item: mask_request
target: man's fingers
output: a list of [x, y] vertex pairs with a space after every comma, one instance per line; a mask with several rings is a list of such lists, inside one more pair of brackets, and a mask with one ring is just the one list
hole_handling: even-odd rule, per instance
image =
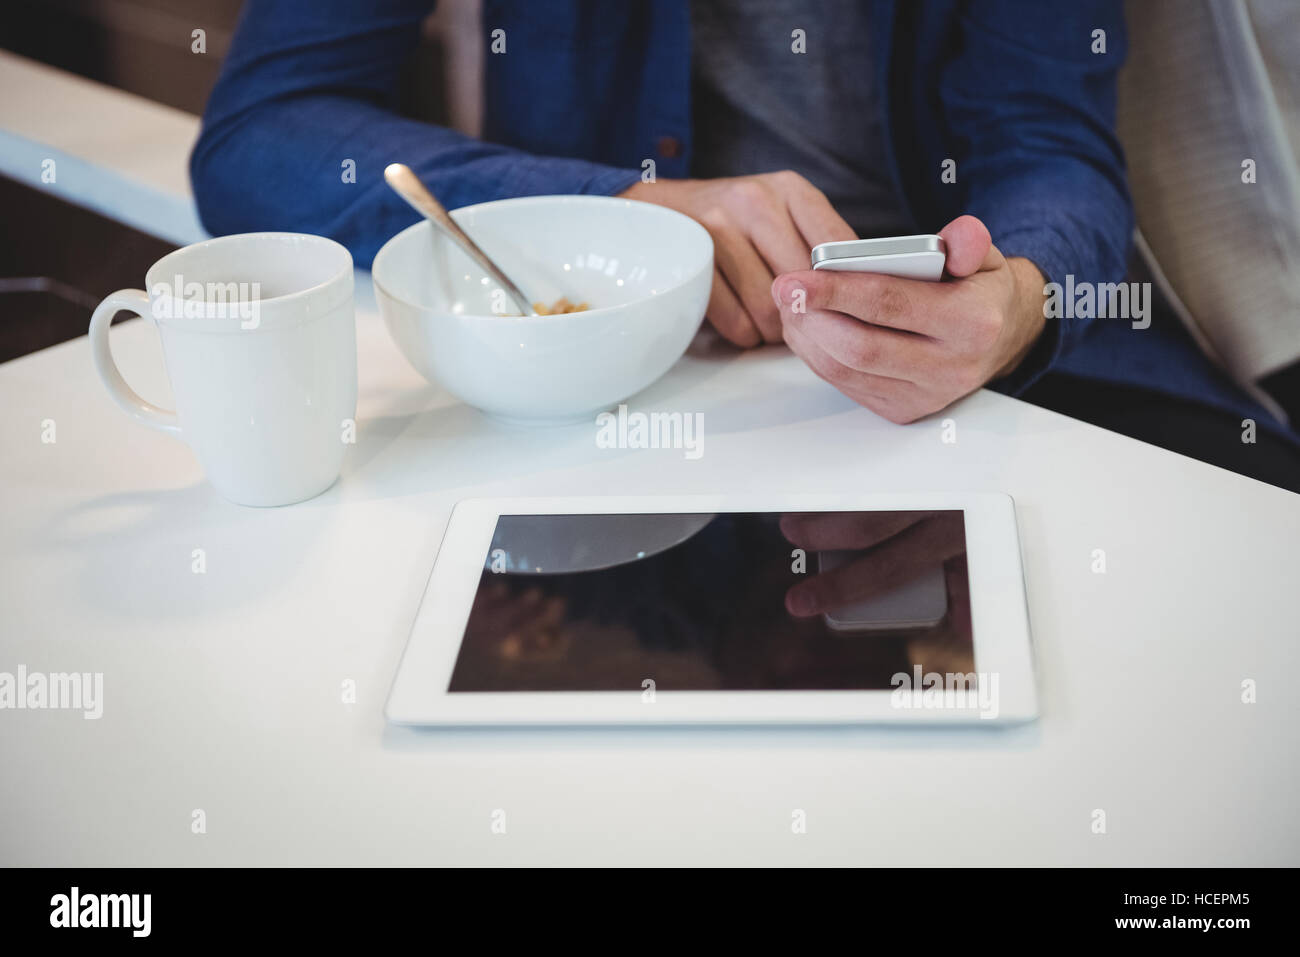
[[988, 230], [979, 218], [963, 214], [942, 229], [939, 234], [946, 246], [946, 257], [945, 270], [950, 276], [961, 278], [979, 272], [998, 268], [1005, 262], [1002, 254], [992, 243]]
[[762, 218], [751, 225], [750, 232], [752, 240], [768, 267], [771, 275], [775, 276], [788, 271], [806, 269], [810, 261], [811, 247], [806, 241], [793, 220], [787, 207], [782, 205], [765, 211]]
[[830, 550], [869, 548], [901, 532], [926, 516], [912, 512], [901, 511], [897, 512], [794, 512], [783, 515], [780, 520], [781, 532], [791, 544], [807, 549]]
[[[771, 285], [775, 274], [807, 266], [812, 244], [855, 237], [852, 230], [834, 210], [824, 195], [803, 177], [788, 171], [757, 177], [745, 177], [727, 181], [714, 196], [716, 204], [696, 215], [714, 239], [716, 266], [730, 288], [731, 296], [719, 291], [709, 306], [718, 312], [714, 325], [730, 340], [741, 345], [757, 345], [745, 327], [750, 325], [763, 341], [779, 342], [782, 337], [780, 313], [772, 298]], [[741, 323], [734, 311], [737, 302], [746, 315], [746, 323]]]
[[818, 376], [853, 401], [896, 423], [910, 421], [917, 417], [915, 402], [916, 387], [913, 383], [850, 369], [831, 357], [809, 337], [804, 335], [792, 325], [787, 324], [784, 330], [785, 340], [795, 354]]
[[864, 372], [850, 368], [829, 355], [817, 341], [792, 325], [786, 325], [784, 332], [785, 340], [793, 352], [807, 364], [813, 372], [848, 396], [861, 404], [874, 408], [890, 393], [895, 392], [901, 387], [911, 387], [912, 383], [887, 376]]
[[785, 322], [816, 342], [824, 352], [851, 370], [913, 382], [925, 362], [938, 359], [928, 354], [935, 346], [932, 340], [911, 333], [868, 324], [844, 313], [812, 310], [802, 314], [793, 314], [785, 318]]
[[825, 242], [852, 240], [858, 238], [855, 232], [836, 211], [822, 192], [797, 173], [776, 174], [783, 177], [786, 185], [786, 199], [791, 217], [809, 248]]
[[792, 615], [804, 617], [835, 610], [848, 604], [892, 591], [965, 551], [964, 528], [960, 514], [933, 516], [914, 524], [848, 564], [814, 576], [787, 590], [785, 607]]
[[842, 313], [866, 323], [938, 338], [943, 333], [942, 310], [950, 290], [942, 284], [866, 273], [839, 272], [831, 270], [804, 270], [777, 276], [773, 282], [773, 299], [782, 306], [784, 320], [801, 299], [804, 311], [821, 310]]
[[715, 267], [709, 302], [706, 312], [708, 320], [721, 335], [733, 344], [746, 348], [754, 347], [762, 343], [761, 333], [751, 320], [748, 313], [717, 267]]
[[924, 569], [916, 558], [892, 561], [887, 554], [869, 553], [863, 557], [848, 564], [818, 574], [790, 588], [785, 595], [785, 604], [788, 611], [796, 617], [807, 617], [835, 610], [851, 603], [891, 591], [918, 576]]
[[716, 265], [726, 279], [733, 293], [748, 316], [749, 323], [760, 333], [762, 341], [777, 342], [781, 340], [780, 316], [769, 294], [772, 273], [747, 236], [734, 226], [726, 215], [721, 212], [705, 217], [704, 222], [714, 240]]

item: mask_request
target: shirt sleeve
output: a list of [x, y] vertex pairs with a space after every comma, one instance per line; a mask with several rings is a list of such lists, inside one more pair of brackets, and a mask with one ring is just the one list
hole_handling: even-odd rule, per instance
[[[1124, 279], [1135, 219], [1126, 180], [1123, 152], [1115, 132], [1118, 73], [1126, 54], [1126, 34], [1119, 0], [1079, 0], [1070, 4], [1045, 4], [1020, 0], [983, 0], [964, 4], [960, 22], [962, 51], [941, 78], [940, 92], [953, 136], [968, 146], [959, 176], [968, 184], [965, 209], [985, 222], [995, 243], [1007, 257], [1025, 257], [1036, 264], [1048, 282], [1065, 283], [1068, 274], [1078, 282], [1115, 283]], [[1091, 318], [1048, 319], [1041, 341], [1015, 372], [992, 386], [1014, 394], [1028, 387], [1083, 338]]]
[[421, 23], [433, 7], [431, 0], [251, 0], [245, 6], [228, 55], [205, 112], [201, 133], [191, 156], [190, 170], [197, 207], [205, 229], [214, 234], [263, 230], [293, 230], [330, 236], [349, 248], [359, 266], [368, 266], [383, 242], [419, 217], [383, 183], [382, 170], [392, 161], [409, 164], [448, 208], [507, 197], [553, 193], [617, 194], [639, 179], [639, 171], [568, 158], [536, 156], [400, 116], [395, 109], [399, 72], [418, 44]]

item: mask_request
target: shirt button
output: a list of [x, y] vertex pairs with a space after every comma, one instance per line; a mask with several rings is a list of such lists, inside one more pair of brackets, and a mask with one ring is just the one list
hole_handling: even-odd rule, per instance
[[662, 136], [657, 141], [656, 148], [660, 157], [667, 159], [673, 159], [679, 157], [682, 151], [682, 146], [681, 142], [678, 138], [671, 136]]

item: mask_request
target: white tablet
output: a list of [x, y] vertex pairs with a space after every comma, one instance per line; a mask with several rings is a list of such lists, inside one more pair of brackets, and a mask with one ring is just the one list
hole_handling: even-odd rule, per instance
[[1037, 712], [1030, 639], [1014, 504], [1006, 495], [922, 493], [881, 495], [687, 496], [488, 499], [462, 501], [452, 513], [387, 704], [388, 720], [405, 725], [551, 725], [961, 723], [986, 725], [1033, 720]]

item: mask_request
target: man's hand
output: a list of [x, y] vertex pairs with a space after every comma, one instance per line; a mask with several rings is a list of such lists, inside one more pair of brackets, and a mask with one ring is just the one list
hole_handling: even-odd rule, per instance
[[947, 248], [946, 281], [936, 283], [868, 274], [804, 269], [778, 276], [772, 285], [772, 297], [779, 306], [785, 341], [820, 376], [852, 399], [895, 423], [911, 422], [940, 409], [1014, 369], [1028, 353], [1043, 330], [1043, 274], [1026, 259], [1007, 260], [992, 244], [987, 228], [976, 217], [961, 216], [940, 231]]
[[791, 544], [809, 551], [850, 550], [857, 552], [849, 563], [807, 577], [787, 591], [784, 602], [788, 613], [801, 618], [834, 611], [861, 600], [886, 594], [909, 583], [945, 563], [964, 558], [966, 550], [963, 519], [958, 511], [903, 512], [827, 513], [804, 512], [784, 514], [780, 520], [781, 532]]
[[856, 235], [820, 191], [796, 172], [784, 172], [709, 180], [658, 180], [652, 183], [637, 183], [623, 193], [623, 197], [666, 206], [697, 220], [710, 232], [714, 245], [714, 277], [707, 317], [722, 336], [745, 348], [783, 339], [782, 322], [771, 292], [774, 276], [808, 268], [812, 246], [827, 241], [855, 239]]

